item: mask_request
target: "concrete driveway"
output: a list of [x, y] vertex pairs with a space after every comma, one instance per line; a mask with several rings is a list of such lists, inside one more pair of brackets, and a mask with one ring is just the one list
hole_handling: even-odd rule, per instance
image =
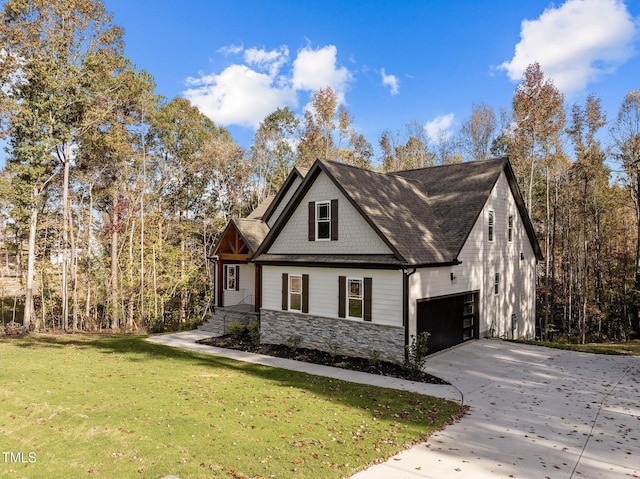
[[491, 340], [478, 340], [435, 355], [427, 361], [427, 371], [449, 381], [461, 392], [464, 404], [470, 406], [469, 414], [423, 443], [352, 477], [363, 479], [430, 478], [434, 479], [529, 478], [534, 479], [555, 478], [640, 478], [640, 358], [586, 354]]

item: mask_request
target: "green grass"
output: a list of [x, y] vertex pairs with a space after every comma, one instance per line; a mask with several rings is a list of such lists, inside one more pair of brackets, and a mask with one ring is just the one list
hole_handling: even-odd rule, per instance
[[640, 340], [634, 340], [636, 341], [616, 342], [590, 343], [586, 344], [575, 344], [563, 342], [522, 341], [528, 344], [538, 345], [560, 349], [599, 354], [620, 355], [640, 356]]
[[[458, 404], [412, 393], [371, 387], [188, 352], [146, 342], [139, 336], [32, 335], [23, 338], [2, 340], [0, 344], [0, 451], [23, 453], [26, 462], [11, 463], [0, 455], [0, 477], [93, 478], [160, 478], [172, 473], [182, 479], [206, 477], [319, 478], [345, 478], [375, 461], [379, 461], [437, 430], [461, 411]], [[28, 463], [29, 453], [35, 453], [35, 463]]]

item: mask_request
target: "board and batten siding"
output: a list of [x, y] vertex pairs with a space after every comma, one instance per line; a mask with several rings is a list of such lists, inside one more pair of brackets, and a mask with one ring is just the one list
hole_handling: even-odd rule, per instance
[[[369, 225], [325, 173], [321, 172], [309, 189], [273, 243], [268, 249], [268, 253], [277, 254], [390, 254], [391, 250]], [[309, 241], [308, 232], [308, 220], [309, 216], [308, 203], [338, 199], [338, 240], [334, 241], [325, 240]]]
[[[462, 264], [453, 266], [418, 269], [409, 279], [409, 335], [416, 334], [417, 322], [417, 300], [475, 291], [479, 291], [479, 331], [481, 337], [493, 336], [511, 338], [533, 338], [535, 334], [535, 280], [536, 258], [505, 175], [502, 172], [458, 257]], [[494, 212], [494, 241], [488, 241], [488, 223], [489, 210]], [[508, 241], [508, 216], [513, 214], [513, 242]], [[500, 273], [500, 291], [498, 295], [494, 294], [495, 273]], [[511, 328], [513, 314], [517, 315], [515, 329]]]
[[302, 182], [302, 180], [298, 175], [292, 182], [288, 190], [283, 196], [275, 209], [272, 213], [267, 222], [269, 229], [273, 227], [287, 205]]
[[[345, 276], [349, 278], [372, 278], [372, 323], [393, 326], [402, 326], [402, 272], [393, 270], [349, 269], [335, 268], [282, 266], [272, 266], [264, 265], [262, 273], [262, 282], [263, 294], [262, 309], [281, 310], [282, 286], [282, 273], [290, 274], [309, 275], [309, 314], [316, 316], [339, 319], [338, 312], [338, 276]], [[345, 319], [349, 321], [363, 321], [354, 319]]]

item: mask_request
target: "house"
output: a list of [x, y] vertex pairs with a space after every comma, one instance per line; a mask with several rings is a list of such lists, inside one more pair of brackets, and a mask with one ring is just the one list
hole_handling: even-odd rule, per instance
[[249, 291], [239, 292], [253, 270], [254, 309], [260, 312], [261, 342], [286, 343], [293, 340], [305, 347], [401, 361], [412, 336], [428, 330], [431, 353], [470, 339], [489, 336], [533, 339], [535, 332], [535, 292], [536, 262], [543, 257], [508, 159], [495, 159], [390, 173], [375, 172], [327, 160], [317, 160], [306, 174], [294, 171], [260, 218], [232, 221], [216, 247], [223, 298], [236, 300]]

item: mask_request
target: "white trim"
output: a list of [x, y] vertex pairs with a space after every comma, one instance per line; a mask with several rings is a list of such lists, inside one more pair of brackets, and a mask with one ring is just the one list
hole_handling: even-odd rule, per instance
[[[345, 308], [345, 316], [347, 319], [351, 319], [364, 320], [364, 278], [360, 278], [346, 277]], [[350, 316], [350, 301], [351, 299], [360, 301], [361, 308], [360, 311], [360, 316]], [[360, 293], [359, 298], [350, 296], [350, 282], [360, 282], [360, 287], [359, 291]]]
[[[303, 306], [303, 274], [288, 274], [288, 289], [287, 293], [288, 303], [287, 302], [288, 311], [302, 312]], [[296, 309], [291, 307], [291, 300], [292, 294], [300, 294], [300, 308]], [[292, 292], [292, 278], [298, 278], [300, 286], [299, 289], [299, 293]]]
[[[224, 272], [224, 290], [231, 290], [235, 292], [238, 280], [237, 276], [238, 270], [237, 265], [233, 264], [225, 264], [223, 274]], [[229, 278], [230, 280], [229, 272], [232, 271], [233, 281], [234, 282], [232, 287], [229, 287]]]
[[[315, 241], [331, 241], [331, 200], [324, 200], [322, 201], [316, 201], [315, 204], [316, 211], [315, 212]], [[322, 223], [327, 223], [328, 227], [328, 236], [325, 238], [319, 238], [319, 225], [322, 221]], [[327, 206], [327, 214], [326, 219], [320, 220], [320, 216], [319, 212], [321, 206]]]

